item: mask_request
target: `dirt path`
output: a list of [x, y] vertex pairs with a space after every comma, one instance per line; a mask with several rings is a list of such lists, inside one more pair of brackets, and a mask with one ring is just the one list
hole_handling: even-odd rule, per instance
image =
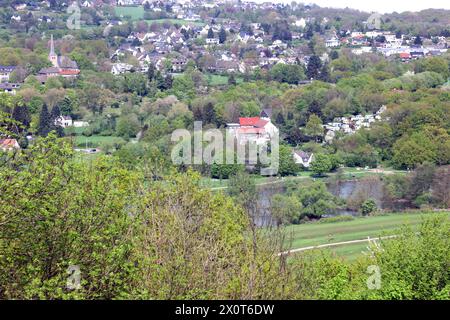
[[318, 249], [322, 248], [333, 247], [343, 245], [351, 244], [368, 242], [372, 241], [388, 239], [397, 237], [397, 235], [390, 235], [392, 236], [388, 236], [372, 238], [368, 237], [367, 239], [352, 240], [348, 241], [339, 242], [324, 244], [315, 246], [311, 246], [293, 249], [288, 250], [280, 253], [277, 255], [288, 255], [292, 253], [295, 253], [314, 249]]

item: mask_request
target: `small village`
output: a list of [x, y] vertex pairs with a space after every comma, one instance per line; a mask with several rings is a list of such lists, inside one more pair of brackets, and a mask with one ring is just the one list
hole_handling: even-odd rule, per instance
[[[291, 25], [284, 30], [269, 33], [268, 27], [261, 23], [244, 24], [230, 19], [202, 19], [198, 13], [200, 8], [215, 9], [228, 2], [199, 0], [187, 1], [120, 0], [112, 3], [119, 8], [144, 8], [146, 12], [159, 13], [163, 11], [170, 13], [168, 17], [184, 23], [156, 23], [142, 25], [142, 32], [131, 31], [124, 40], [110, 55], [110, 72], [115, 76], [136, 72], [147, 73], [150, 65], [160, 73], [175, 76], [184, 72], [188, 66], [197, 68], [208, 74], [245, 76], [258, 70], [269, 70], [279, 64], [307, 67], [311, 57], [300, 40], [307, 38], [308, 25], [326, 23], [328, 18], [324, 16], [322, 21], [316, 21], [307, 16], [291, 20]], [[436, 37], [425, 44], [414, 35], [399, 34], [373, 29], [365, 32], [358, 30], [348, 30], [338, 33], [334, 30], [326, 30], [319, 39], [326, 49], [320, 57], [323, 64], [330, 62], [330, 50], [349, 48], [353, 54], [378, 53], [385, 57], [407, 63], [414, 59], [440, 55], [448, 50], [449, 37]], [[239, 123], [229, 123], [226, 128], [233, 133], [240, 144], [250, 143], [265, 144], [278, 129], [271, 121], [271, 110], [264, 110], [260, 117], [239, 118]], [[54, 39], [53, 34], [48, 34], [48, 59], [50, 66], [40, 69], [35, 77], [41, 84], [45, 84], [49, 78], [60, 77], [71, 80], [80, 76], [80, 69], [75, 61], [66, 56], [56, 54], [55, 45], [60, 39]], [[384, 106], [374, 114], [360, 114], [337, 118], [323, 125], [325, 134], [322, 143], [331, 143], [337, 135], [350, 135], [362, 128], [369, 128], [372, 123], [380, 119], [387, 107]], [[16, 71], [17, 66], [0, 66], [0, 90], [14, 95], [21, 87], [21, 83], [10, 82], [11, 75]], [[69, 115], [62, 115], [55, 120], [55, 125], [65, 128], [70, 127], [80, 128], [89, 126], [88, 121], [78, 120], [74, 121]], [[16, 8], [18, 13], [10, 18], [17, 24], [21, 21], [21, 11], [49, 5], [44, 1], [37, 3], [31, 1], [17, 4]], [[277, 9], [281, 5], [272, 3], [236, 2], [233, 7], [243, 6], [247, 9]], [[119, 14], [115, 19], [102, 21], [106, 38], [113, 27], [125, 24], [125, 16]], [[293, 156], [296, 162], [308, 167], [313, 155], [295, 149]], [[96, 8], [111, 3], [111, 1], [91, 1], [87, 0], [80, 3], [83, 8]], [[18, 148], [17, 141], [2, 141], [2, 148]], [[42, 17], [43, 21], [51, 18]], [[310, 83], [308, 79], [302, 83]]]
[[[301, 40], [307, 38], [308, 26], [314, 23], [318, 25], [325, 24], [329, 19], [324, 16], [322, 21], [317, 21], [307, 16], [293, 19], [285, 29], [269, 33], [266, 25], [259, 23], [244, 24], [230, 19], [203, 19], [196, 13], [203, 9], [213, 9], [225, 4], [230, 5], [231, 1], [208, 1], [204, 0], [182, 1], [120, 0], [116, 1], [86, 0], [80, 2], [81, 7], [94, 9], [107, 5], [114, 5], [118, 8], [144, 8], [145, 12], [160, 14], [164, 12], [174, 23], [155, 23], [142, 25], [142, 32], [131, 31], [126, 37], [126, 41], [120, 44], [110, 55], [110, 72], [115, 75], [119, 75], [130, 72], [147, 72], [149, 64], [153, 64], [158, 71], [176, 74], [182, 73], [189, 64], [212, 74], [234, 74], [245, 75], [258, 69], [267, 70], [278, 64], [296, 64], [306, 67], [311, 56], [306, 52]], [[371, 30], [365, 32], [360, 30], [343, 30], [339, 32], [332, 30], [325, 30], [319, 39], [326, 48], [333, 50], [348, 47], [354, 55], [372, 52], [377, 52], [387, 57], [405, 62], [429, 56], [437, 56], [447, 51], [450, 41], [449, 37], [439, 36], [426, 41], [411, 34], [395, 34], [389, 31]], [[48, 78], [58, 76], [69, 78], [78, 76], [80, 71], [75, 61], [63, 56], [57, 57], [54, 52], [54, 41], [52, 35], [48, 33], [51, 59], [51, 66], [40, 70], [36, 76], [41, 83], [45, 83]], [[48, 1], [20, 1], [16, 5], [17, 14], [11, 17], [12, 23], [21, 23], [25, 10], [37, 11], [40, 7], [49, 7]], [[9, 75], [15, 70], [15, 66], [0, 66], [0, 91], [14, 94], [22, 84], [9, 81]], [[266, 3], [235, 2], [232, 6], [249, 10], [278, 9], [282, 4]], [[126, 23], [126, 15], [119, 15], [115, 18], [103, 20], [104, 36], [107, 37], [112, 28]], [[323, 63], [329, 62], [330, 56], [325, 50], [320, 57]], [[37, 18], [44, 23], [49, 22], [47, 15]]]
[[[0, 8], [0, 301], [50, 301], [52, 310], [60, 300], [140, 300], [146, 309], [172, 319], [214, 318], [226, 314], [241, 319], [256, 317], [288, 318], [306, 306], [295, 301], [316, 301], [311, 309], [315, 314], [339, 308], [317, 308], [321, 300], [357, 301], [382, 300], [440, 301], [449, 299], [450, 201], [450, 1], [425, 1], [257, 0], [2, 0]], [[102, 307], [117, 313], [112, 301]]]

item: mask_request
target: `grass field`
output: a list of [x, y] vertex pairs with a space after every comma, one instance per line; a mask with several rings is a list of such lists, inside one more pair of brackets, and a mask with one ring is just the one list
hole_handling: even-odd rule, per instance
[[145, 11], [142, 6], [122, 6], [118, 7], [115, 7], [115, 12], [117, 16], [122, 17], [130, 16], [132, 21], [138, 21], [142, 20], [146, 21], [149, 25], [152, 23], [159, 23], [170, 22], [173, 24], [177, 23], [181, 25], [186, 24], [190, 24], [200, 26], [204, 26], [204, 23], [199, 21], [188, 21], [180, 19], [174, 19], [168, 18], [164, 19], [144, 20], [144, 15]]
[[204, 26], [205, 24], [205, 23], [198, 21], [189, 21], [181, 19], [175, 19], [165, 18], [167, 19], [163, 19], [145, 20], [149, 25], [153, 23], [159, 23], [170, 22], [173, 24], [177, 24], [182, 25], [189, 24], [197, 26]]
[[[297, 180], [304, 179], [310, 177], [310, 172], [300, 172], [297, 176], [283, 177], [284, 178], [274, 177], [266, 177], [255, 175], [255, 182], [257, 186], [262, 185], [276, 183], [283, 183], [290, 180]], [[205, 188], [228, 188], [228, 179], [214, 179], [205, 177], [201, 179], [201, 186]]]
[[[433, 213], [394, 213], [388, 215], [356, 218], [351, 221], [328, 223], [310, 223], [298, 225], [294, 225], [287, 227], [287, 234], [291, 242], [290, 247], [292, 249], [331, 243], [363, 239], [370, 237], [374, 237], [392, 235], [404, 224], [408, 224], [416, 228], [425, 216]], [[355, 244], [351, 244], [330, 248], [322, 249], [325, 250], [330, 250], [339, 256], [342, 256], [348, 259], [353, 259], [360, 255], [362, 251], [366, 251], [367, 243], [359, 243]], [[450, 219], [450, 211], [435, 214], [445, 215]]]
[[116, 141], [122, 141], [122, 139], [118, 137], [108, 136], [101, 136], [95, 135], [88, 137], [82, 135], [78, 135], [74, 137], [74, 145], [75, 147], [84, 148], [96, 148], [100, 146], [101, 144], [106, 142], [108, 143], [112, 143]]
[[144, 8], [141, 6], [117, 6], [116, 8], [115, 6], [115, 11], [116, 15], [125, 17], [126, 16], [130, 16], [134, 21], [137, 20], [142, 20], [144, 16]]
[[[273, 177], [263, 177], [255, 174], [256, 185], [263, 185], [267, 183], [283, 183], [289, 181], [296, 181], [304, 179], [310, 179], [325, 180], [328, 178], [333, 177], [337, 173], [331, 173], [324, 177], [317, 178], [312, 177], [312, 173], [309, 171], [301, 171], [297, 173], [297, 176], [290, 176], [281, 178]], [[370, 176], [376, 176], [395, 173], [406, 174], [406, 171], [386, 169], [383, 171], [378, 172], [374, 172], [369, 170], [352, 168], [343, 168], [343, 172], [341, 178], [344, 180], [359, 179]], [[216, 188], [226, 189], [228, 185], [228, 179], [222, 179], [222, 180], [203, 177], [201, 181], [201, 187], [207, 188], [218, 189]]]
[[[206, 76], [207, 81], [210, 86], [227, 85], [228, 83], [228, 76], [220, 75], [216, 75], [210, 74]], [[237, 77], [235, 78], [237, 83], [242, 83], [243, 81], [244, 80], [240, 77]]]

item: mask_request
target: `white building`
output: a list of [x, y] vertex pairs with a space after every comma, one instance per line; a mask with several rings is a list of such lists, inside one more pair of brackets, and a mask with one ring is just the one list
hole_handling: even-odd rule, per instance
[[89, 125], [89, 123], [85, 121], [73, 121], [73, 126], [77, 128], [84, 127], [88, 127]]
[[130, 64], [122, 63], [114, 63], [112, 67], [111, 72], [113, 75], [117, 75], [122, 74], [131, 70], [134, 67]]
[[340, 41], [336, 38], [332, 38], [327, 40], [326, 41], [325, 43], [326, 47], [336, 47], [340, 46]]
[[297, 27], [301, 28], [305, 28], [306, 26], [306, 20], [303, 18], [300, 19], [295, 21], [293, 24]]
[[235, 136], [237, 140], [240, 145], [244, 145], [248, 143], [252, 144], [261, 145], [267, 144], [274, 135], [278, 133], [278, 128], [273, 124], [269, 118], [265, 117], [248, 117], [244, 118], [239, 118], [239, 124], [232, 123], [227, 125], [227, 129]]
[[311, 164], [314, 159], [314, 155], [313, 153], [309, 153], [299, 150], [298, 151], [294, 151], [293, 154], [294, 162], [297, 164], [299, 164], [306, 168], [308, 168]]
[[206, 44], [211, 45], [215, 45], [219, 44], [219, 39], [217, 38], [206, 38]]
[[55, 125], [60, 126], [64, 128], [68, 127], [73, 126], [73, 121], [71, 117], [69, 116], [59, 116], [59, 117], [55, 119]]

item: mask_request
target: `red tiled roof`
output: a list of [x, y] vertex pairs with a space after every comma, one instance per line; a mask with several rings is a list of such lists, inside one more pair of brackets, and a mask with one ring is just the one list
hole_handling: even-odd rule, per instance
[[239, 124], [242, 126], [255, 126], [258, 121], [260, 121], [260, 117], [248, 117], [244, 118], [239, 118]]
[[400, 58], [405, 58], [403, 59], [407, 58], [411, 58], [411, 55], [408, 53], [401, 53], [399, 54]]
[[80, 70], [76, 69], [61, 69], [59, 72], [60, 75], [78, 75], [80, 72]]
[[239, 128], [238, 130], [237, 128], [237, 133], [240, 134], [263, 134], [265, 133], [265, 129], [263, 128]]
[[264, 128], [264, 127], [269, 121], [261, 119], [257, 122], [256, 122], [254, 126], [258, 128]]
[[16, 148], [18, 145], [18, 143], [16, 139], [0, 139], [0, 147], [3, 148]]

